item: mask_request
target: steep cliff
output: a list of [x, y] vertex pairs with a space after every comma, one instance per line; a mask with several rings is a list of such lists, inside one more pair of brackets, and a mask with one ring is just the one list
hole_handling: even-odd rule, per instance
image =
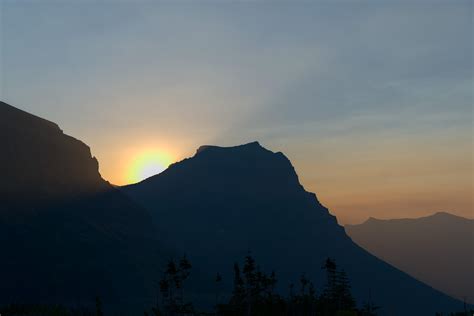
[[2, 147], [0, 158], [1, 173], [0, 182], [0, 304], [17, 302], [26, 303], [51, 302], [57, 303], [86, 304], [94, 302], [96, 296], [101, 296], [106, 306], [120, 308], [124, 306], [141, 304], [152, 297], [152, 273], [166, 252], [156, 239], [156, 231], [147, 212], [101, 178], [99, 173], [97, 160], [91, 156], [89, 147], [77, 140], [64, 134], [57, 125], [0, 102], [0, 143]]

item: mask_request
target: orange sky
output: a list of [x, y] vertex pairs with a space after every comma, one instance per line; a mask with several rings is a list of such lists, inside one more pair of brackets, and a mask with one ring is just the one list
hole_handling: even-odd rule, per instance
[[[464, 145], [470, 141], [469, 135], [456, 139], [440, 135], [433, 139], [432, 135], [406, 139], [387, 134], [382, 144], [378, 142], [378, 136], [365, 137], [365, 143], [353, 143], [353, 135], [343, 135], [333, 138], [311, 142], [299, 141], [284, 144], [277, 142], [261, 142], [265, 146], [274, 151], [283, 151], [291, 159], [302, 182], [306, 189], [317, 194], [321, 202], [327, 206], [338, 218], [340, 223], [358, 223], [370, 217], [385, 218], [417, 217], [440, 211], [446, 211], [472, 218], [473, 169], [471, 148]], [[215, 143], [209, 136], [198, 139], [185, 138], [173, 140], [169, 137], [164, 141], [159, 141], [159, 137], [137, 137], [124, 138], [120, 135], [121, 141], [101, 143], [91, 139], [93, 153], [99, 158], [101, 175], [114, 184], [126, 184], [134, 181], [130, 175], [137, 171], [136, 158], [152, 152], [162, 152], [170, 163], [193, 155], [196, 149], [202, 144]], [[234, 143], [218, 143], [218, 145], [233, 145], [247, 141], [242, 140]]]

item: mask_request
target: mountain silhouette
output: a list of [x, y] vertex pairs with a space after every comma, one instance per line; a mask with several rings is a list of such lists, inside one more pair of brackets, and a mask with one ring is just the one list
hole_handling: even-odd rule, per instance
[[[354, 293], [358, 302], [372, 300], [383, 307], [381, 314], [414, 315], [428, 315], [462, 308], [462, 303], [418, 281], [363, 250], [350, 239], [334, 217], [318, 200], [315, 194], [305, 191], [290, 161], [280, 152], [274, 153], [254, 142], [245, 145], [230, 147], [204, 146], [198, 149], [194, 156], [172, 165], [162, 173], [135, 184], [122, 188], [130, 197], [149, 209], [164, 241], [177, 247], [178, 251], [187, 253], [198, 275], [195, 284], [209, 284], [209, 289], [193, 289], [195, 299], [204, 301], [208, 297], [214, 297], [212, 279], [216, 272], [226, 275], [232, 275], [232, 264], [251, 251], [264, 270], [274, 269], [278, 276], [278, 287], [283, 293], [287, 293], [290, 282], [296, 283], [303, 272], [320, 287], [325, 281], [321, 267], [325, 258], [332, 256], [351, 278]], [[228, 279], [223, 281], [229, 292], [232, 280]]]
[[444, 212], [440, 212], [430, 216], [412, 219], [401, 219], [381, 220], [372, 218], [359, 225], [346, 225], [346, 231], [353, 240], [361, 246], [378, 257], [406, 272], [418, 279], [459, 299], [466, 299], [469, 303], [474, 303], [474, 256], [473, 252], [474, 242], [474, 220], [457, 216]]
[[77, 140], [64, 134], [56, 124], [19, 110], [0, 101], [0, 143], [2, 147], [0, 162], [2, 169], [0, 180], [0, 304], [15, 303], [58, 303], [87, 304], [94, 301], [96, 296], [100, 296], [106, 304], [117, 306], [133, 305], [149, 297], [152, 293], [149, 287], [150, 265], [159, 261], [167, 252], [157, 241], [155, 228], [151, 222], [149, 214], [121, 192], [102, 179], [98, 171], [98, 161], [91, 156], [89, 147]]
[[2, 202], [11, 201], [15, 206], [19, 203], [36, 205], [44, 202], [66, 198], [94, 191], [104, 190], [108, 188], [107, 184], [102, 180], [98, 172], [98, 161], [91, 156], [89, 147], [77, 140], [64, 134], [56, 124], [17, 109], [0, 101], [1, 136], [2, 154], [1, 160], [2, 166], [2, 179], [0, 183], [0, 194]]

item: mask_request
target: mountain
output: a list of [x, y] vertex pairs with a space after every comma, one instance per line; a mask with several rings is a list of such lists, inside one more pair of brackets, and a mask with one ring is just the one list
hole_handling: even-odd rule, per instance
[[358, 244], [373, 254], [385, 261], [408, 273], [414, 277], [442, 291], [460, 299], [464, 299], [474, 304], [474, 220], [460, 217], [445, 212], [441, 212], [427, 217], [412, 219], [401, 219], [381, 220], [372, 218], [359, 225], [346, 225], [346, 230], [350, 237]]
[[169, 252], [156, 239], [156, 229], [151, 222], [150, 215], [121, 192], [102, 179], [98, 171], [98, 161], [91, 156], [90, 149], [84, 143], [64, 134], [56, 124], [19, 110], [0, 101], [0, 145], [2, 149], [0, 157], [1, 174], [0, 181], [0, 304], [13, 303], [58, 303], [87, 304], [94, 301], [96, 296], [100, 296], [105, 304], [119, 308], [139, 304], [151, 296], [151, 272]]
[[[359, 302], [371, 300], [384, 307], [381, 314], [390, 315], [433, 315], [437, 311], [444, 312], [462, 309], [462, 303], [418, 281], [370, 254], [354, 243], [346, 234], [335, 218], [318, 200], [315, 194], [305, 191], [290, 161], [280, 152], [274, 153], [254, 142], [245, 145], [230, 147], [204, 146], [198, 149], [194, 156], [172, 165], [162, 173], [134, 185], [123, 187], [123, 191], [150, 211], [163, 241], [175, 245], [180, 252], [185, 253], [194, 265], [195, 280], [191, 280], [192, 284], [200, 284], [199, 291], [194, 298], [203, 301], [207, 299], [212, 302], [215, 294], [213, 279], [217, 272], [225, 276], [231, 276], [233, 263], [242, 259], [250, 250], [263, 269], [277, 271], [279, 290], [286, 294], [290, 283], [297, 283], [303, 272], [321, 288], [325, 281], [321, 267], [325, 258], [332, 257], [350, 276], [354, 293]], [[230, 292], [232, 281], [230, 277], [222, 282]], [[204, 289], [203, 284], [210, 284]], [[198, 286], [191, 291], [198, 291]]]

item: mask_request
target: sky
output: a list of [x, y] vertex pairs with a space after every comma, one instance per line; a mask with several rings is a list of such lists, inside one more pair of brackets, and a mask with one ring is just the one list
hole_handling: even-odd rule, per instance
[[154, 161], [163, 168], [170, 163], [193, 155], [201, 144], [228, 146], [257, 141], [270, 150], [284, 152], [293, 163], [303, 185], [337, 216], [340, 223], [360, 223], [369, 217], [384, 218], [417, 217], [445, 211], [470, 218], [474, 217], [473, 202], [473, 5], [471, 1], [382, 1], [165, 1], [18, 1], [0, 0], [0, 100], [57, 123], [65, 132], [87, 143], [99, 161], [101, 174], [106, 180], [119, 185], [138, 181], [157, 170], [149, 170], [147, 162]]

